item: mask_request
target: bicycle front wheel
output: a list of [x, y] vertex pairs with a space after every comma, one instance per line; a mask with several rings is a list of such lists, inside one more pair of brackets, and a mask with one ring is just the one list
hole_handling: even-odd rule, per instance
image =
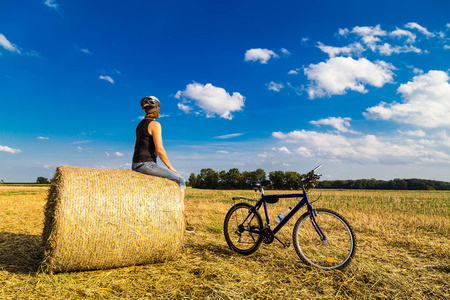
[[261, 233], [263, 226], [262, 218], [257, 211], [251, 212], [252, 205], [246, 203], [238, 203], [229, 210], [224, 221], [224, 233], [226, 241], [230, 248], [234, 251], [241, 254], [248, 255], [256, 251], [259, 247], [262, 241]]
[[[298, 219], [294, 227], [293, 234], [293, 242], [295, 250], [303, 262], [308, 265], [327, 270], [336, 269], [343, 269], [349, 264], [355, 254], [356, 246], [356, 239], [353, 230], [345, 218], [337, 213], [327, 209], [315, 209], [315, 218], [317, 222], [318, 228], [316, 228], [310, 212], [307, 212]], [[322, 232], [324, 236], [320, 237]]]

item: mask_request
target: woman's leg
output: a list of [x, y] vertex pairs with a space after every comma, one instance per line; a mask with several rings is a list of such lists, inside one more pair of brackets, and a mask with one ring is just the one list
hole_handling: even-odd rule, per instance
[[151, 162], [145, 162], [143, 163], [133, 163], [132, 168], [134, 170], [145, 174], [157, 176], [166, 178], [174, 181], [178, 183], [181, 190], [183, 190], [182, 192], [182, 196], [184, 196], [184, 190], [186, 187], [185, 179], [180, 175], [176, 173], [161, 165]]

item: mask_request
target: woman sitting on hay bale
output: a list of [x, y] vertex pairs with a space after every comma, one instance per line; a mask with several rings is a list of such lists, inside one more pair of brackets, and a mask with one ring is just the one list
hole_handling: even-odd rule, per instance
[[[169, 159], [163, 146], [161, 131], [161, 126], [159, 122], [155, 121], [159, 116], [160, 102], [155, 96], [148, 96], [141, 99], [140, 104], [145, 113], [145, 117], [138, 125], [136, 129], [136, 137], [134, 153], [133, 157], [132, 170], [147, 174], [166, 178], [174, 181], [178, 183], [180, 187], [182, 197], [184, 200], [184, 194], [186, 186], [185, 180], [170, 163]], [[167, 168], [157, 164], [157, 158], [158, 156], [167, 167]], [[190, 226], [186, 226], [186, 231], [193, 232], [194, 229]]]

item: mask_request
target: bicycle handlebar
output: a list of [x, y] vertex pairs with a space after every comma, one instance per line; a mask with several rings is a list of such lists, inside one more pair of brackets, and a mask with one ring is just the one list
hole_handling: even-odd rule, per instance
[[312, 171], [313, 173], [319, 169], [324, 165], [321, 164], [319, 165], [314, 169]]
[[310, 183], [314, 185], [317, 179], [318, 180], [319, 180], [321, 176], [320, 174], [315, 174], [315, 170], [316, 171], [323, 166], [321, 164], [314, 169], [309, 172], [306, 177], [302, 179], [302, 181], [305, 185], [305, 183]]

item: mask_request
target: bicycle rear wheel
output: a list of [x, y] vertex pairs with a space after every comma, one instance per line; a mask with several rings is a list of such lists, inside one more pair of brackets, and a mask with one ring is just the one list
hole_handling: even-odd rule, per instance
[[252, 205], [245, 203], [238, 203], [229, 210], [224, 221], [224, 234], [227, 243], [232, 250], [243, 255], [249, 255], [258, 249], [262, 241], [260, 233], [263, 227], [262, 219], [260, 215], [257, 211], [251, 212]]
[[294, 227], [293, 234], [293, 241], [294, 247], [301, 260], [308, 265], [327, 270], [336, 269], [343, 269], [349, 264], [355, 254], [356, 246], [356, 239], [353, 230], [345, 218], [337, 213], [327, 209], [315, 209], [315, 216], [318, 226], [325, 236], [326, 240], [322, 240], [318, 232], [315, 228], [310, 212], [307, 212], [298, 219]]

